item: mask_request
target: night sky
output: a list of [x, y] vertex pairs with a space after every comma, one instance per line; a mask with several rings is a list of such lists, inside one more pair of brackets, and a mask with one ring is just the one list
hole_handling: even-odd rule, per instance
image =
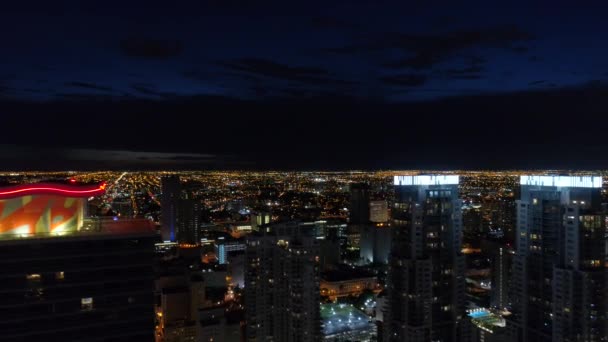
[[189, 2], [75, 2], [61, 1], [7, 6], [0, 13], [0, 112], [3, 119], [0, 152], [3, 169], [115, 168], [288, 169], [517, 168], [608, 168], [608, 23], [608, 5], [599, 2], [585, 6], [564, 2], [451, 2], [446, 4], [400, 1], [217, 1]]

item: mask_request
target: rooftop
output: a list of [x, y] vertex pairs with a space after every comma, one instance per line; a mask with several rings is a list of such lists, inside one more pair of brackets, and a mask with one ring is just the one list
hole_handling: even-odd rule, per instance
[[459, 185], [459, 175], [419, 175], [417, 176], [394, 176], [394, 185], [404, 186], [419, 185]]
[[483, 308], [476, 308], [468, 311], [468, 315], [471, 319], [472, 323], [478, 327], [488, 332], [492, 333], [498, 328], [503, 328], [507, 325], [505, 319], [501, 316], [487, 309]]
[[603, 183], [602, 176], [552, 176], [530, 175], [522, 175], [520, 178], [520, 185], [544, 186], [563, 187], [593, 188], [601, 188]]

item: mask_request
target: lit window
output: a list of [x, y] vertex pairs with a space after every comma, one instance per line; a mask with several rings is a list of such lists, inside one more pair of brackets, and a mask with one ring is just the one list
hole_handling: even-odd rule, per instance
[[65, 276], [64, 271], [60, 271], [55, 273], [55, 279], [58, 280], [64, 280]]
[[86, 298], [81, 298], [81, 310], [88, 311], [93, 309], [93, 298], [91, 297], [84, 297]]

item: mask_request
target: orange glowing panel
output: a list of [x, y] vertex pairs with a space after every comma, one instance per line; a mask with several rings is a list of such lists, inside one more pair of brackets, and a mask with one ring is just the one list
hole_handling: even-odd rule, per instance
[[63, 234], [78, 230], [82, 226], [86, 197], [99, 195], [104, 193], [105, 184], [90, 186], [81, 186], [57, 184], [41, 184], [23, 185], [6, 188], [0, 188], [0, 235], [8, 234], [22, 236], [30, 236], [38, 234]]

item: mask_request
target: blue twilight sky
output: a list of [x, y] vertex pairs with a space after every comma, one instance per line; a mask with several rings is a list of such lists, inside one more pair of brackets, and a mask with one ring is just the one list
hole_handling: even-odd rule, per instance
[[493, 1], [436, 2], [390, 1], [218, 1], [192, 2], [82, 2], [56, 1], [10, 5], [0, 13], [0, 35], [2, 43], [0, 58], [0, 97], [30, 100], [64, 100], [99, 96], [123, 99], [130, 98], [162, 99], [198, 95], [218, 95], [243, 99], [307, 98], [313, 96], [337, 95], [393, 102], [429, 100], [445, 97], [541, 90], [576, 86], [608, 80], [608, 6], [602, 2], [590, 2], [583, 6], [575, 2]]
[[141, 1], [63, 1], [4, 2], [0, 15], [0, 112], [4, 129], [0, 137], [0, 168], [256, 168], [260, 169], [499, 168], [608, 168], [606, 139], [608, 110], [608, 11], [607, 2], [537, 1], [398, 1], [380, 0], [288, 1], [266, 0]]

